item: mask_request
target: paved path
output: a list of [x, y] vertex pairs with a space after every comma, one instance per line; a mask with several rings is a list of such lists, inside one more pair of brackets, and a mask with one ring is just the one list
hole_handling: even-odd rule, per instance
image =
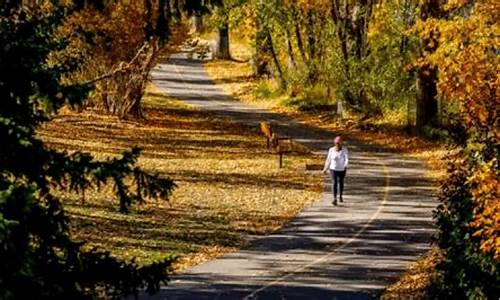
[[[321, 200], [305, 210], [278, 232], [255, 240], [247, 247], [240, 251], [197, 266], [173, 277], [168, 287], [164, 287], [153, 299], [368, 299], [373, 297], [405, 270], [409, 263], [428, 248], [433, 228], [431, 218], [436, 203], [432, 196], [433, 190], [423, 177], [423, 169], [420, 162], [405, 158], [386, 149], [358, 142], [352, 137], [347, 137], [351, 158], [347, 177], [345, 202], [336, 207], [331, 205], [330, 182], [325, 183], [325, 191]], [[199, 61], [188, 61], [182, 53], [158, 64], [153, 73], [153, 80], [156, 86], [166, 93], [203, 109], [231, 118], [235, 121], [257, 125], [260, 120], [272, 120], [279, 128], [280, 132], [285, 133], [316, 151], [325, 153], [335, 134], [302, 124], [283, 116], [232, 100], [211, 81]]]

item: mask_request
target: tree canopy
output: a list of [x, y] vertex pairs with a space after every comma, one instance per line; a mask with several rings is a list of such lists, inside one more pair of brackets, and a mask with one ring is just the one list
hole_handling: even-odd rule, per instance
[[[172, 259], [168, 257], [151, 265], [140, 267], [133, 262], [123, 262], [98, 249], [82, 250], [82, 244], [71, 240], [69, 234], [69, 223], [60, 200], [54, 194], [55, 189], [71, 190], [84, 196], [85, 190], [99, 187], [105, 184], [112, 184], [119, 201], [120, 210], [125, 212], [132, 203], [150, 198], [167, 200], [175, 185], [171, 179], [146, 173], [135, 165], [141, 149], [132, 149], [123, 153], [121, 157], [104, 161], [96, 161], [90, 154], [79, 152], [70, 153], [49, 149], [35, 134], [38, 126], [45, 122], [63, 106], [77, 107], [82, 105], [94, 90], [97, 80], [76, 80], [70, 76], [89, 63], [84, 51], [56, 56], [70, 49], [76, 49], [74, 35], [92, 34], [89, 38], [78, 45], [93, 45], [110, 36], [105, 32], [114, 23], [113, 16], [106, 16], [107, 9], [115, 10], [117, 4], [101, 2], [41, 1], [35, 5], [8, 2], [0, 8], [0, 96], [2, 103], [0, 110], [0, 261], [2, 267], [0, 279], [0, 299], [58, 298], [79, 299], [102, 297], [115, 298], [136, 292], [144, 288], [150, 292], [156, 291], [161, 283], [168, 279], [167, 269]], [[76, 19], [81, 18], [90, 10], [100, 11], [93, 18], [106, 25], [97, 32], [84, 28], [91, 23], [89, 19], [71, 34], [62, 30]], [[142, 42], [151, 43], [151, 39], [166, 41], [168, 24], [163, 24], [165, 16], [159, 13], [150, 33], [139, 37]], [[145, 6], [152, 9], [154, 2], [144, 1]], [[96, 55], [112, 55], [112, 52], [100, 52]], [[119, 55], [114, 58], [117, 62], [122, 59]], [[149, 26], [151, 22], [140, 23]]]

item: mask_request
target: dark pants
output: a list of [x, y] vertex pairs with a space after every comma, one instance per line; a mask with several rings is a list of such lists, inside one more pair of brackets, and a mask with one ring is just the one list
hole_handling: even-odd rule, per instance
[[331, 175], [333, 184], [332, 185], [332, 190], [334, 198], [335, 200], [337, 196], [337, 192], [338, 190], [341, 198], [343, 194], [344, 184], [344, 179], [346, 174], [346, 170], [342, 171], [338, 171], [330, 170]]

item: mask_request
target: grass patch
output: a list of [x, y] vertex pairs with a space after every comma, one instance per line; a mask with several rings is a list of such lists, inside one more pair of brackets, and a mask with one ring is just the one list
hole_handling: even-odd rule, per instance
[[253, 76], [253, 70], [251, 64], [247, 62], [217, 60], [212, 60], [204, 64], [205, 69], [211, 78], [217, 83], [218, 87], [227, 93], [244, 102], [249, 103], [267, 109], [291, 109], [286, 106], [287, 96], [279, 91], [279, 86], [274, 80], [268, 79], [258, 79]]
[[291, 107], [299, 111], [311, 113], [313, 112], [330, 111], [335, 111], [337, 106], [331, 99], [331, 95], [328, 95], [328, 91], [326, 87], [320, 85], [316, 85], [316, 86], [304, 88], [303, 92], [297, 97], [289, 99], [284, 103], [286, 106]]
[[133, 206], [129, 214], [118, 213], [118, 204], [109, 187], [86, 193], [85, 201], [70, 193], [60, 193], [71, 220], [73, 239], [87, 241], [87, 247], [98, 246], [110, 251], [115, 256], [126, 259], [136, 258], [140, 264], [148, 263], [169, 255], [174, 255], [179, 258], [174, 267], [176, 271], [244, 246], [247, 235], [267, 234], [276, 230], [308, 204], [320, 198], [322, 187], [322, 176], [305, 173], [305, 164], [319, 159], [311, 155], [287, 156], [284, 169], [277, 169], [277, 155], [266, 149], [264, 139], [258, 134], [258, 129], [236, 124], [208, 113], [195, 110], [174, 99], [163, 96], [153, 89], [149, 89], [144, 101], [145, 120], [123, 120], [89, 111], [79, 113], [64, 111], [42, 127], [37, 134], [50, 146], [61, 150], [89, 152], [101, 159], [117, 156], [120, 152], [136, 145], [145, 150], [138, 163], [142, 168], [173, 178], [178, 186], [169, 202], [159, 202], [151, 201]]

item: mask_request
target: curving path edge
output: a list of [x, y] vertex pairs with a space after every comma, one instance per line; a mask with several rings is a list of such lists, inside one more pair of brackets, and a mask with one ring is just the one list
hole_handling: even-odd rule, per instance
[[[330, 182], [326, 181], [322, 199], [305, 209], [293, 220], [276, 233], [255, 239], [245, 248], [217, 259], [201, 264], [173, 277], [171, 282], [153, 297], [141, 295], [141, 299], [368, 299], [376, 297], [387, 285], [398, 277], [416, 257], [428, 249], [433, 232], [432, 211], [436, 205], [433, 188], [425, 178], [422, 163], [380, 147], [361, 143], [353, 137], [346, 137], [351, 157], [346, 184], [345, 202], [335, 207], [331, 205]], [[197, 107], [240, 122], [257, 126], [261, 120], [270, 120], [278, 127], [278, 131], [291, 137], [319, 153], [325, 154], [335, 133], [302, 124], [284, 116], [236, 101], [219, 89], [206, 73], [201, 61], [187, 59], [186, 53], [181, 52], [161, 61], [152, 73], [153, 83], [163, 92]]]

